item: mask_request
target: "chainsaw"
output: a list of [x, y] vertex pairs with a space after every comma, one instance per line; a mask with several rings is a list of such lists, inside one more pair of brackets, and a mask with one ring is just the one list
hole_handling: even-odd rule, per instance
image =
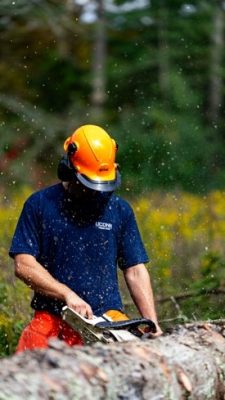
[[[109, 317], [105, 314], [99, 317], [95, 316], [94, 315], [92, 319], [88, 319], [82, 316], [74, 310], [66, 306], [62, 310], [62, 319], [68, 323], [71, 327], [80, 333], [85, 343], [89, 344], [97, 342], [110, 343], [114, 342], [135, 341], [149, 337], [150, 334], [156, 332], [156, 327], [153, 321], [144, 318], [128, 319], [120, 321], [114, 321]], [[147, 327], [148, 332], [146, 334], [144, 327]]]

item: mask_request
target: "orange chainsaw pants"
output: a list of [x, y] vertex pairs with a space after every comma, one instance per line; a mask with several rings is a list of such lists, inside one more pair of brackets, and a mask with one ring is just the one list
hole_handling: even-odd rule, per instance
[[22, 333], [17, 346], [16, 353], [21, 352], [27, 350], [39, 349], [48, 347], [48, 340], [51, 338], [57, 338], [62, 340], [70, 346], [79, 345], [83, 345], [83, 341], [79, 333], [72, 329], [61, 317], [53, 315], [47, 312], [43, 311], [35, 311], [34, 317], [31, 321], [25, 328]]

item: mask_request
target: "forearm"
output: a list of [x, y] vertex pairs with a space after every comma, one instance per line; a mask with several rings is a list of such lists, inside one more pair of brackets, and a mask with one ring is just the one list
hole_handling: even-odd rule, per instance
[[93, 313], [90, 305], [88, 304], [67, 286], [55, 279], [33, 256], [26, 254], [20, 254], [15, 257], [15, 272], [16, 276], [22, 280], [30, 287], [37, 292], [41, 293], [47, 296], [60, 300], [64, 301], [68, 307], [72, 308], [82, 315], [92, 319]]
[[67, 286], [63, 284], [58, 281], [39, 263], [36, 260], [33, 256], [25, 254], [21, 254], [16, 256], [15, 257], [15, 272], [16, 276], [25, 282], [29, 287], [38, 292], [51, 297], [61, 300], [65, 301], [66, 297], [71, 291]]
[[140, 313], [144, 318], [148, 318], [152, 320], [157, 323], [157, 317], [155, 308], [152, 288], [151, 284], [150, 277], [146, 268], [142, 263], [138, 265], [130, 268], [124, 271], [124, 276], [132, 298], [136, 306]]

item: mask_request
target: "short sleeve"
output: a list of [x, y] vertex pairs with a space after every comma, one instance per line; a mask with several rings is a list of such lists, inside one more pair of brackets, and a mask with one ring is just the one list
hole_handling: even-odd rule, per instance
[[17, 254], [30, 254], [36, 258], [39, 254], [39, 242], [40, 244], [39, 235], [39, 221], [37, 207], [28, 199], [24, 205], [23, 209], [19, 218], [13, 238], [11, 246], [9, 251], [9, 255], [13, 258]]
[[132, 208], [130, 206], [128, 214], [122, 224], [121, 229], [118, 246], [118, 265], [121, 269], [125, 269], [138, 264], [143, 263], [148, 263], [149, 259], [143, 244], [142, 240]]

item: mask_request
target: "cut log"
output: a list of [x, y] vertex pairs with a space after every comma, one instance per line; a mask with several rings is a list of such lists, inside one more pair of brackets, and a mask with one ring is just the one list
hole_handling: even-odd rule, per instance
[[172, 332], [155, 339], [148, 339], [138, 342], [114, 343], [107, 345], [98, 343], [92, 346], [70, 348], [60, 341], [56, 340], [50, 342], [50, 348], [46, 350], [29, 351], [1, 360], [0, 369], [0, 400], [33, 399], [81, 400], [92, 399], [104, 399], [136, 400], [140, 399], [161, 400], [182, 400], [186, 399], [197, 400], [225, 400], [225, 321], [220, 321], [188, 324], [174, 328]]

